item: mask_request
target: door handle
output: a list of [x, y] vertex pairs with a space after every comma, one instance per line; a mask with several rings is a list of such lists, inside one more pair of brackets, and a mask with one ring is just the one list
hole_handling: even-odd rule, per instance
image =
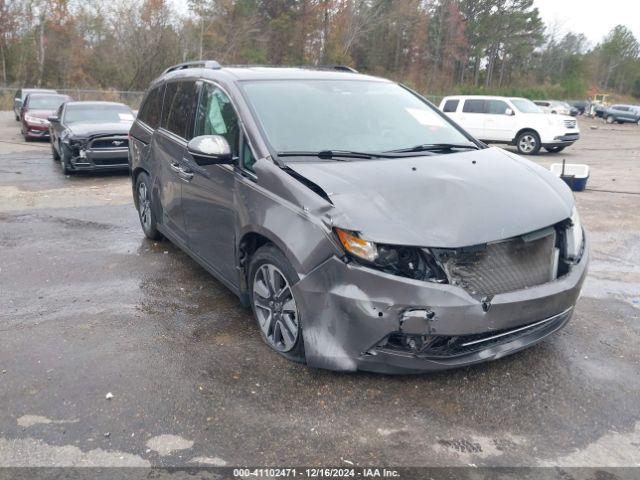
[[193, 179], [194, 175], [192, 171], [187, 169], [178, 162], [172, 161], [170, 164], [170, 169], [177, 173], [178, 177], [184, 181], [189, 182]]
[[194, 173], [182, 170], [178, 175], [182, 180], [186, 182], [190, 182], [193, 178], [194, 177]]

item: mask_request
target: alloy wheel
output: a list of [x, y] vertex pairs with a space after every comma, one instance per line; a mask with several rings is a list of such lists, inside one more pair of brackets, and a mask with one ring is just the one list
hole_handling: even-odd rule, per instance
[[140, 182], [138, 189], [138, 205], [139, 215], [141, 222], [145, 229], [149, 229], [151, 225], [151, 201], [149, 197], [147, 186], [144, 182]]
[[537, 141], [533, 135], [528, 134], [522, 136], [519, 141], [519, 146], [520, 150], [524, 153], [530, 153], [535, 149], [537, 145]]
[[288, 281], [280, 270], [272, 264], [267, 263], [260, 266], [254, 275], [253, 284], [253, 301], [256, 315], [261, 329], [270, 346], [279, 351], [284, 352], [290, 351], [297, 343], [299, 332], [299, 315], [296, 303]]

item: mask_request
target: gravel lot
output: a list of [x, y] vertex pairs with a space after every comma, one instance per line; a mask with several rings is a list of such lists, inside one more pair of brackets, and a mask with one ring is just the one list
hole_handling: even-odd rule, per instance
[[634, 125], [610, 126], [594, 120], [580, 120], [583, 139], [559, 155], [543, 154], [533, 159], [545, 166], [562, 159], [591, 165], [590, 190], [575, 195], [591, 240], [592, 264], [574, 318], [563, 331], [527, 351], [482, 366], [422, 376], [388, 376], [317, 371], [283, 360], [262, 343], [249, 311], [226, 289], [167, 241], [154, 243], [144, 239], [132, 201], [128, 175], [63, 176], [46, 143], [24, 143], [10, 112], [0, 113], [0, 466], [21, 465], [321, 465], [488, 466], [640, 466], [640, 128]]

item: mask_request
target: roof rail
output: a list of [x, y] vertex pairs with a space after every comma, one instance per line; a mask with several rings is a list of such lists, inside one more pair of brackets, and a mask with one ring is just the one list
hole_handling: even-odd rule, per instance
[[163, 73], [163, 75], [170, 72], [183, 69], [192, 68], [198, 68], [219, 69], [222, 67], [217, 61], [213, 60], [207, 60], [205, 61], [193, 61], [181, 63], [170, 67], [166, 69]]
[[351, 67], [344, 65], [334, 65], [330, 68], [332, 68], [335, 70], [353, 73], [357, 73], [359, 72], [355, 69]]
[[302, 65], [288, 65], [286, 64], [282, 65], [260, 64], [229, 64], [224, 67], [233, 68], [295, 68], [317, 70], [333, 70], [346, 72], [353, 73], [360, 73], [351, 67], [343, 65], [314, 65], [310, 64]]

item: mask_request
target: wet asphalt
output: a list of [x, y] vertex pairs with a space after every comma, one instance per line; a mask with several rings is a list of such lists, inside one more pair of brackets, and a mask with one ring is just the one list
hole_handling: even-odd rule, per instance
[[640, 466], [640, 134], [640, 127], [608, 125], [581, 119], [582, 141], [559, 155], [542, 154], [535, 160], [546, 166], [562, 158], [592, 166], [591, 190], [576, 194], [583, 221], [591, 237], [592, 264], [572, 321], [558, 334], [533, 348], [488, 364], [435, 374], [396, 376], [322, 371], [291, 363], [272, 353], [262, 342], [252, 316], [229, 291], [168, 241], [150, 242], [143, 236], [132, 201], [128, 174], [63, 176], [46, 143], [23, 143], [9, 113], [0, 114], [0, 465], [148, 465], [171, 466], [208, 465], [368, 465], [423, 466], [473, 465], [482, 466]]

